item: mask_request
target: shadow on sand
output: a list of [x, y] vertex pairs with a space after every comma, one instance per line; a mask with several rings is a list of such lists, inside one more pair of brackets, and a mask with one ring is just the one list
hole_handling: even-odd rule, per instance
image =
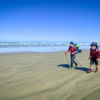
[[68, 70], [70, 65], [66, 64], [61, 64], [56, 67], [59, 67], [68, 68]]
[[[75, 70], [78, 70], [83, 71], [87, 73], [89, 69], [90, 68], [82, 67], [76, 67]], [[56, 67], [61, 67], [69, 69], [70, 67], [70, 65], [66, 64], [61, 64]]]

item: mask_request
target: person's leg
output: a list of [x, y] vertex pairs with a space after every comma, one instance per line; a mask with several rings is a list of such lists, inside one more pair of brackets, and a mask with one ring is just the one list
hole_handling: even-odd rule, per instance
[[71, 66], [72, 68], [74, 63], [77, 67], [77, 64], [74, 59], [75, 59], [75, 55], [71, 55]]
[[92, 64], [90, 64], [89, 71], [87, 72], [91, 72], [92, 70]]
[[98, 72], [98, 65], [96, 63], [96, 72]]
[[75, 61], [75, 55], [73, 55], [73, 63], [77, 66], [78, 65]]
[[73, 55], [71, 55], [71, 67], [73, 67]]
[[93, 59], [91, 57], [90, 61], [90, 65], [88, 73], [89, 71], [89, 74], [92, 70], [92, 66], [94, 63]]

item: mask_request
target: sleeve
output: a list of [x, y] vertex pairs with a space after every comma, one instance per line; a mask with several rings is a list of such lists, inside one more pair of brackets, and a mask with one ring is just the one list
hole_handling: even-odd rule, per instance
[[69, 46], [68, 53], [71, 49]]

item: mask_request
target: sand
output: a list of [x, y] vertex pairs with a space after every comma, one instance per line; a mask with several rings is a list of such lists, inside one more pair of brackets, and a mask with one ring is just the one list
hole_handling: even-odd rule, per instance
[[[97, 73], [93, 72], [88, 74], [87, 72], [89, 67], [89, 52], [90, 51], [86, 50], [81, 53], [82, 54], [77, 55], [77, 58], [80, 62], [82, 66], [78, 66], [78, 67], [75, 71], [74, 69], [70, 70], [68, 69], [66, 64], [67, 64], [65, 56], [63, 52], [45, 53], [16, 53], [4, 54], [0, 54], [0, 100], [95, 100], [100, 100], [100, 72]], [[94, 72], [95, 70], [95, 65], [93, 68]]]

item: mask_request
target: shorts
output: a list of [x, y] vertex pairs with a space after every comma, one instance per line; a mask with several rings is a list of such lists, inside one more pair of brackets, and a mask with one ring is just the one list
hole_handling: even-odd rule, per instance
[[90, 63], [90, 64], [94, 64], [98, 65], [98, 60], [95, 58], [91, 58]]

